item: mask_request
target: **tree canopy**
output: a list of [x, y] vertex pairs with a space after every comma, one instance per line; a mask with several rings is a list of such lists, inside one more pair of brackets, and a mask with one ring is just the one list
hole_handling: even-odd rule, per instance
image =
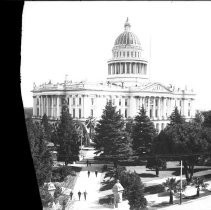
[[60, 161], [64, 161], [66, 165], [75, 161], [79, 160], [79, 153], [80, 139], [74, 126], [74, 123], [72, 118], [70, 114], [69, 113], [68, 107], [65, 103], [62, 108], [62, 111], [59, 123], [58, 124], [57, 132], [58, 144], [59, 145], [58, 150], [58, 160]]
[[39, 122], [33, 122], [32, 119], [26, 119], [26, 124], [28, 136], [32, 156], [35, 170], [38, 183], [39, 186], [41, 186], [51, 178], [52, 166], [53, 165], [52, 156], [48, 147], [47, 146], [47, 136], [43, 128]]
[[175, 108], [171, 115], [170, 116], [170, 123], [171, 125], [176, 124], [181, 124], [185, 122], [185, 120], [179, 112], [177, 107], [175, 107]]
[[191, 181], [193, 174], [194, 166], [198, 160], [198, 156], [194, 154], [202, 153], [206, 152], [209, 145], [209, 140], [210, 138], [205, 128], [204, 128], [200, 126], [199, 127], [197, 123], [189, 122], [184, 122], [186, 123], [178, 124], [171, 124], [166, 127], [160, 134], [155, 144], [156, 146], [156, 152], [160, 154], [172, 154], [181, 155], [181, 157], [176, 159], [178, 160], [182, 159], [183, 160], [184, 168], [185, 175], [188, 182]]
[[153, 122], [151, 122], [149, 118], [146, 114], [146, 112], [144, 108], [142, 107], [139, 112], [137, 116], [134, 119], [134, 125], [133, 125], [131, 137], [132, 137], [133, 150], [138, 153], [142, 153], [143, 151], [148, 152], [151, 150], [152, 143], [156, 135], [156, 130], [154, 126]]
[[106, 106], [100, 119], [95, 128], [95, 135], [94, 140], [95, 144], [95, 148], [97, 151], [97, 153], [103, 152], [104, 155], [114, 155], [119, 156], [127, 154], [128, 156], [130, 149], [130, 144], [129, 139], [124, 127], [124, 121], [122, 117], [116, 109], [112, 104], [110, 101]]

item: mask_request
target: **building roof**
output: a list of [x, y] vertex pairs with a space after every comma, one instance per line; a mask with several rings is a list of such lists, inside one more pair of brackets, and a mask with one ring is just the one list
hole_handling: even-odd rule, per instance
[[127, 17], [126, 23], [124, 25], [125, 31], [119, 35], [115, 41], [114, 45], [116, 46], [117, 45], [136, 45], [140, 46], [141, 45], [139, 39], [134, 33], [130, 32], [130, 28], [131, 26], [128, 20], [128, 19]]

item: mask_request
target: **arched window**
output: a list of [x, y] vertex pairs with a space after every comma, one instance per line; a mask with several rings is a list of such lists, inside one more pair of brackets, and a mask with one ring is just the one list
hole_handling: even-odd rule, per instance
[[133, 52], [131, 52], [131, 57], [133, 57]]
[[123, 52], [123, 57], [125, 57], [125, 52]]
[[136, 51], [135, 53], [135, 58], [136, 56]]
[[127, 57], [129, 57], [129, 50], [127, 53]]
[[118, 56], [118, 51], [117, 53], [117, 58]]
[[120, 52], [120, 58], [121, 56], [121, 50]]

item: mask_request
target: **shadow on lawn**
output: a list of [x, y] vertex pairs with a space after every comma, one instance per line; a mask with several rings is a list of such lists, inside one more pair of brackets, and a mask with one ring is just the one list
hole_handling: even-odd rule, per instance
[[[173, 171], [172, 175], [177, 176], [181, 175], [180, 174], [180, 168], [168, 168], [166, 169], [161, 170], [164, 171]], [[211, 168], [199, 168], [197, 169], [198, 168], [194, 169], [194, 173], [202, 171], [205, 171], [211, 169]], [[183, 169], [183, 174], [185, 174], [184, 171]]]
[[157, 177], [156, 175], [149, 173], [142, 173], [137, 175], [141, 176], [140, 177], [144, 178], [148, 178]]

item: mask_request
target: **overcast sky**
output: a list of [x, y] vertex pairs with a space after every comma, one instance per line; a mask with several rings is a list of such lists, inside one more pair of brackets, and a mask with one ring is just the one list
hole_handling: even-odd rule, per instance
[[[131, 27], [131, 31], [135, 33], [139, 38], [144, 51], [144, 55], [150, 62], [151, 80], [167, 84], [172, 83], [181, 87], [187, 86], [194, 89], [197, 94], [196, 103], [196, 108], [202, 110], [211, 110], [211, 34], [211, 2], [119, 2], [25, 2], [23, 14], [22, 34], [21, 83], [23, 103], [25, 107], [33, 107], [33, 102], [32, 95], [33, 81], [38, 85], [50, 80], [55, 83], [64, 81], [66, 73], [68, 75], [68, 79], [74, 81], [88, 80], [93, 81], [102, 81], [106, 79], [107, 73], [107, 60], [111, 58], [111, 50], [118, 35], [124, 31], [124, 24], [128, 16]], [[150, 46], [150, 36], [151, 38], [151, 58], [149, 52]]]

